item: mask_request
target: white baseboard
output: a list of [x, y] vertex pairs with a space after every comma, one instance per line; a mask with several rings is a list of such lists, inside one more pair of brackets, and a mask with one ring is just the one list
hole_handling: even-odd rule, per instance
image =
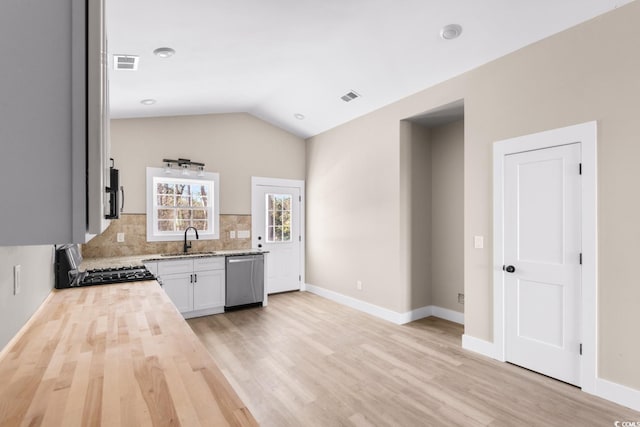
[[[632, 409], [636, 411], [640, 411], [640, 391], [623, 385], [600, 378], [596, 378], [596, 386], [595, 395], [602, 398]], [[619, 421], [640, 421], [640, 420], [624, 420], [620, 419]]]
[[366, 313], [393, 323], [398, 324], [406, 323], [401, 313], [398, 313], [388, 309], [353, 298], [327, 289], [308, 284], [305, 284], [306, 291], [323, 297], [338, 303]]
[[462, 348], [470, 351], [475, 352], [494, 359], [501, 360], [497, 357], [497, 354], [494, 343], [490, 342], [465, 334], [463, 334], [462, 339]]
[[433, 316], [463, 325], [464, 325], [464, 314], [456, 311], [444, 308], [437, 306], [432, 306], [432, 316]]
[[447, 309], [435, 306], [426, 306], [404, 313], [400, 313], [341, 294], [330, 290], [305, 283], [300, 290], [305, 290], [333, 301], [391, 322], [397, 324], [404, 324], [427, 317], [434, 316], [460, 324], [464, 324], [464, 314]]

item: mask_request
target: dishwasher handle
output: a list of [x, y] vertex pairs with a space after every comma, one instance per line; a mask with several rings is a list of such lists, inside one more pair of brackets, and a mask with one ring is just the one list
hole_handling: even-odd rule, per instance
[[236, 263], [247, 262], [251, 262], [255, 261], [255, 258], [243, 258], [241, 259], [230, 259], [229, 258], [228, 263]]

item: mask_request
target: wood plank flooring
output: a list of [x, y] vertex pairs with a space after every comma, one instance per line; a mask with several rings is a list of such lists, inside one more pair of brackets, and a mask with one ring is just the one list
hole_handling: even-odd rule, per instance
[[615, 421], [640, 421], [640, 413], [587, 394], [574, 387], [515, 366], [489, 359], [461, 349], [462, 326], [432, 317], [401, 326], [389, 323], [309, 293], [296, 292], [270, 296], [268, 307], [234, 312], [189, 320], [189, 324], [210, 352], [240, 397], [262, 426], [519, 426], [528, 425], [551, 426], [613, 426]]

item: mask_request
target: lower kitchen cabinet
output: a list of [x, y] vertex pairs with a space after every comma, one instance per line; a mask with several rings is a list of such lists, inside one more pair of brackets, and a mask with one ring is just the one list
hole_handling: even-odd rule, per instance
[[204, 257], [202, 258], [193, 258], [161, 261], [145, 264], [150, 271], [155, 271], [158, 279], [167, 294], [185, 318], [196, 317], [224, 312], [225, 298], [225, 257]]

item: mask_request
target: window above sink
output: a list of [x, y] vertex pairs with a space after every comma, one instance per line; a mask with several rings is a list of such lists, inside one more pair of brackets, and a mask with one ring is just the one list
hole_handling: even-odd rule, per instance
[[208, 172], [203, 173], [196, 177], [185, 176], [174, 173], [168, 174], [165, 169], [147, 167], [147, 241], [176, 241], [184, 239], [184, 230], [188, 227], [193, 227], [197, 229], [201, 240], [219, 239], [220, 235], [219, 224], [219, 174]]

